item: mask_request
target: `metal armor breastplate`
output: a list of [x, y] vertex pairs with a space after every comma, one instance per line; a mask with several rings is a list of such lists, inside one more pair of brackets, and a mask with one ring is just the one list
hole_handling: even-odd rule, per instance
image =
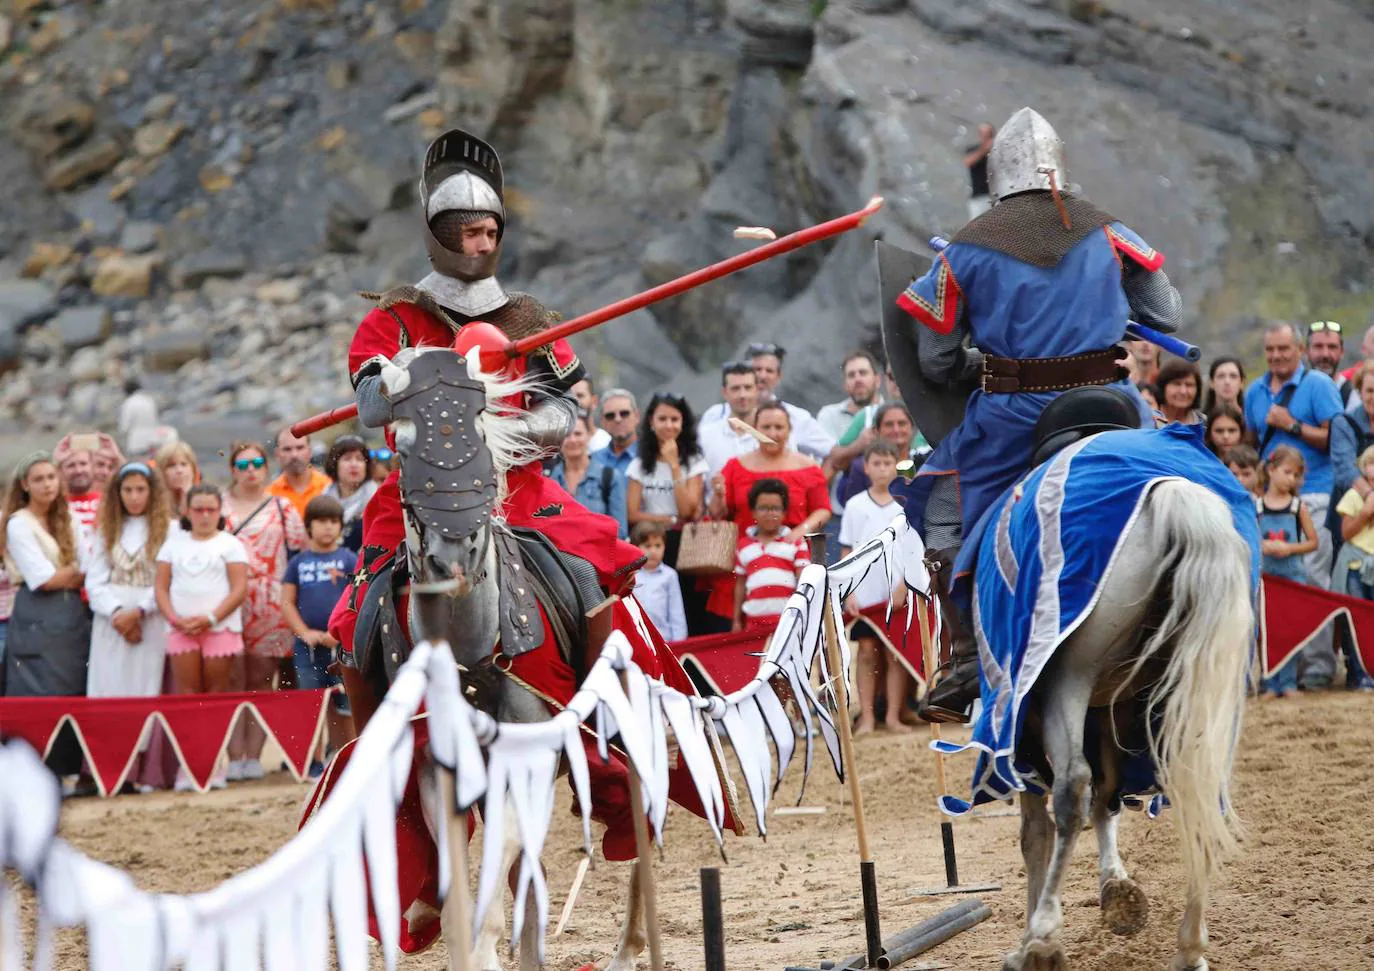
[[509, 296], [494, 276], [470, 282], [461, 280], [432, 271], [416, 284], [416, 288], [431, 295], [440, 304], [468, 317], [479, 317], [501, 307], [509, 301]]

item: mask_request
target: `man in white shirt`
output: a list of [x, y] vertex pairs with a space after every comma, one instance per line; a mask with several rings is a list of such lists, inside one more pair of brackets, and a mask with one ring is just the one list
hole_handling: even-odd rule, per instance
[[[749, 434], [737, 432], [728, 420], [719, 420], [708, 423], [703, 421], [698, 424], [698, 441], [709, 468], [707, 482], [720, 473], [729, 460], [757, 449], [757, 440]], [[751, 366], [746, 362], [727, 362], [722, 371], [722, 394], [727, 415], [751, 425], [758, 402], [757, 380]]]
[[[876, 360], [868, 351], [857, 350], [850, 353], [841, 364], [847, 399], [822, 407], [815, 417], [821, 426], [833, 439], [840, 440], [848, 430], [856, 414], [871, 404], [880, 403], [880, 374]], [[861, 450], [848, 458], [861, 454]]]
[[[824, 463], [835, 446], [835, 439], [824, 430], [809, 411], [784, 401], [781, 403], [788, 413], [792, 424], [791, 447], [820, 461]], [[782, 378], [782, 362], [786, 353], [785, 348], [773, 343], [752, 343], [747, 350], [748, 359], [757, 379], [759, 403], [776, 399], [775, 390]], [[725, 421], [729, 414], [728, 406], [723, 402], [708, 408], [699, 421], [699, 429], [710, 423]]]
[[125, 382], [124, 389], [126, 397], [119, 410], [118, 429], [124, 440], [126, 449], [131, 456], [142, 457], [154, 447], [159, 438], [157, 430], [159, 425], [157, 404], [152, 395], [143, 389], [137, 378], [130, 378]]
[[[593, 418], [594, 422], [597, 415], [598, 397], [595, 393], [593, 381], [590, 377], [586, 377], [572, 386], [571, 391], [580, 409]], [[594, 425], [594, 431], [590, 438], [587, 446], [589, 453], [597, 452], [611, 444], [612, 437], [608, 431], [604, 428]]]

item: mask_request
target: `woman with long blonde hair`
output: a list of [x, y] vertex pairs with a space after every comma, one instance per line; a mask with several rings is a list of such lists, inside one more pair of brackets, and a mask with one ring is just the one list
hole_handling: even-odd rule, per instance
[[154, 590], [157, 554], [168, 536], [171, 517], [166, 488], [159, 474], [143, 462], [130, 462], [121, 466], [110, 478], [101, 501], [96, 535], [86, 580], [86, 590], [94, 618], [86, 694], [101, 697], [142, 697], [159, 695], [162, 689], [167, 627], [157, 608]]
[[86, 692], [86, 670], [91, 638], [91, 614], [81, 597], [84, 575], [81, 528], [68, 508], [57, 467], [47, 452], [28, 455], [14, 470], [0, 518], [0, 550], [7, 572], [17, 587], [13, 612], [9, 622], [5, 662], [6, 696], [81, 696]]
[[161, 446], [155, 454], [154, 463], [162, 478], [169, 497], [169, 508], [176, 517], [186, 513], [186, 495], [191, 487], [200, 481], [200, 471], [194, 450], [186, 442], [177, 441]]

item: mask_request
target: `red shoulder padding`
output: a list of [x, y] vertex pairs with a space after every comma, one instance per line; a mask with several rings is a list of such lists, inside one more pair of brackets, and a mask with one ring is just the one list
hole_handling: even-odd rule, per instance
[[1164, 265], [1165, 259], [1163, 254], [1142, 242], [1137, 242], [1116, 231], [1110, 226], [1103, 227], [1113, 247], [1117, 253], [1129, 258], [1145, 269], [1151, 271], [1156, 271]]
[[934, 302], [929, 301], [916, 290], [918, 281], [907, 288], [897, 299], [898, 306], [926, 326], [940, 334], [947, 334], [952, 331], [957, 321], [963, 294], [945, 255], [940, 254], [934, 280], [935, 294]]

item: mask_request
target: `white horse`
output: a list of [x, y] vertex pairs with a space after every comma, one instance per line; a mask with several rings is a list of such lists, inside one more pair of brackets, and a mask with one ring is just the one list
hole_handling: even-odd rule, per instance
[[[474, 433], [467, 438], [473, 450], [457, 471], [474, 470], [465, 482], [481, 482], [489, 475], [497, 490], [493, 507], [467, 535], [447, 535], [427, 527], [410, 507], [405, 510], [406, 544], [412, 590], [439, 592], [410, 597], [408, 617], [413, 638], [447, 639], [460, 666], [474, 672], [489, 657], [501, 634], [500, 565], [494, 531], [504, 528], [501, 512], [507, 471], [538, 458], [540, 450], [519, 434], [521, 412], [507, 403], [529, 389], [528, 383], [498, 379], [477, 369], [475, 355], [469, 365], [447, 348], [404, 349], [382, 369], [383, 391], [394, 400], [411, 386], [410, 366], [425, 352], [447, 352], [453, 361], [446, 393], [467, 407]], [[626, 913], [617, 948], [605, 971], [634, 971], [636, 957], [645, 945], [640, 891], [636, 868], [632, 865]], [[551, 718], [545, 703], [512, 680], [502, 677], [498, 710], [489, 713], [503, 722], [538, 723]], [[501, 971], [497, 944], [505, 934], [502, 908], [492, 905], [484, 916], [474, 955], [479, 971]], [[433, 471], [412, 462], [427, 438], [411, 419], [399, 419], [391, 425], [400, 459], [403, 496], [409, 467], [412, 476]], [[520, 971], [536, 971], [538, 946], [534, 898], [530, 894], [519, 949]], [[508, 806], [502, 869], [509, 873], [519, 851], [517, 823]], [[466, 945], [466, 930], [445, 928], [450, 947]]]
[[[1236, 849], [1240, 826], [1229, 801], [1229, 776], [1243, 708], [1246, 673], [1253, 660], [1254, 625], [1248, 548], [1232, 526], [1230, 508], [1210, 490], [1191, 482], [1170, 480], [1153, 486], [1121, 544], [1124, 551], [1100, 583], [1098, 600], [1082, 624], [1061, 644], [1035, 684], [1018, 754], [1054, 782], [1050, 795], [1021, 794], [1021, 843], [1027, 878], [1027, 928], [1020, 946], [1004, 960], [1006, 971], [1058, 971], [1068, 964], [1056, 935], [1063, 923], [1061, 888], [1086, 813], [1098, 836], [1102, 917], [1114, 933], [1134, 934], [1144, 926], [1149, 906], [1143, 891], [1128, 875], [1116, 847], [1119, 807], [1114, 800], [1125, 754], [1149, 750], [1179, 838], [1186, 877], [1186, 905], [1170, 971], [1206, 971], [1207, 932], [1204, 915], [1209, 885], [1224, 858]], [[1092, 761], [1085, 750], [1085, 733], [1096, 732], [1098, 744]], [[984, 562], [978, 569], [997, 569], [997, 564]]]

